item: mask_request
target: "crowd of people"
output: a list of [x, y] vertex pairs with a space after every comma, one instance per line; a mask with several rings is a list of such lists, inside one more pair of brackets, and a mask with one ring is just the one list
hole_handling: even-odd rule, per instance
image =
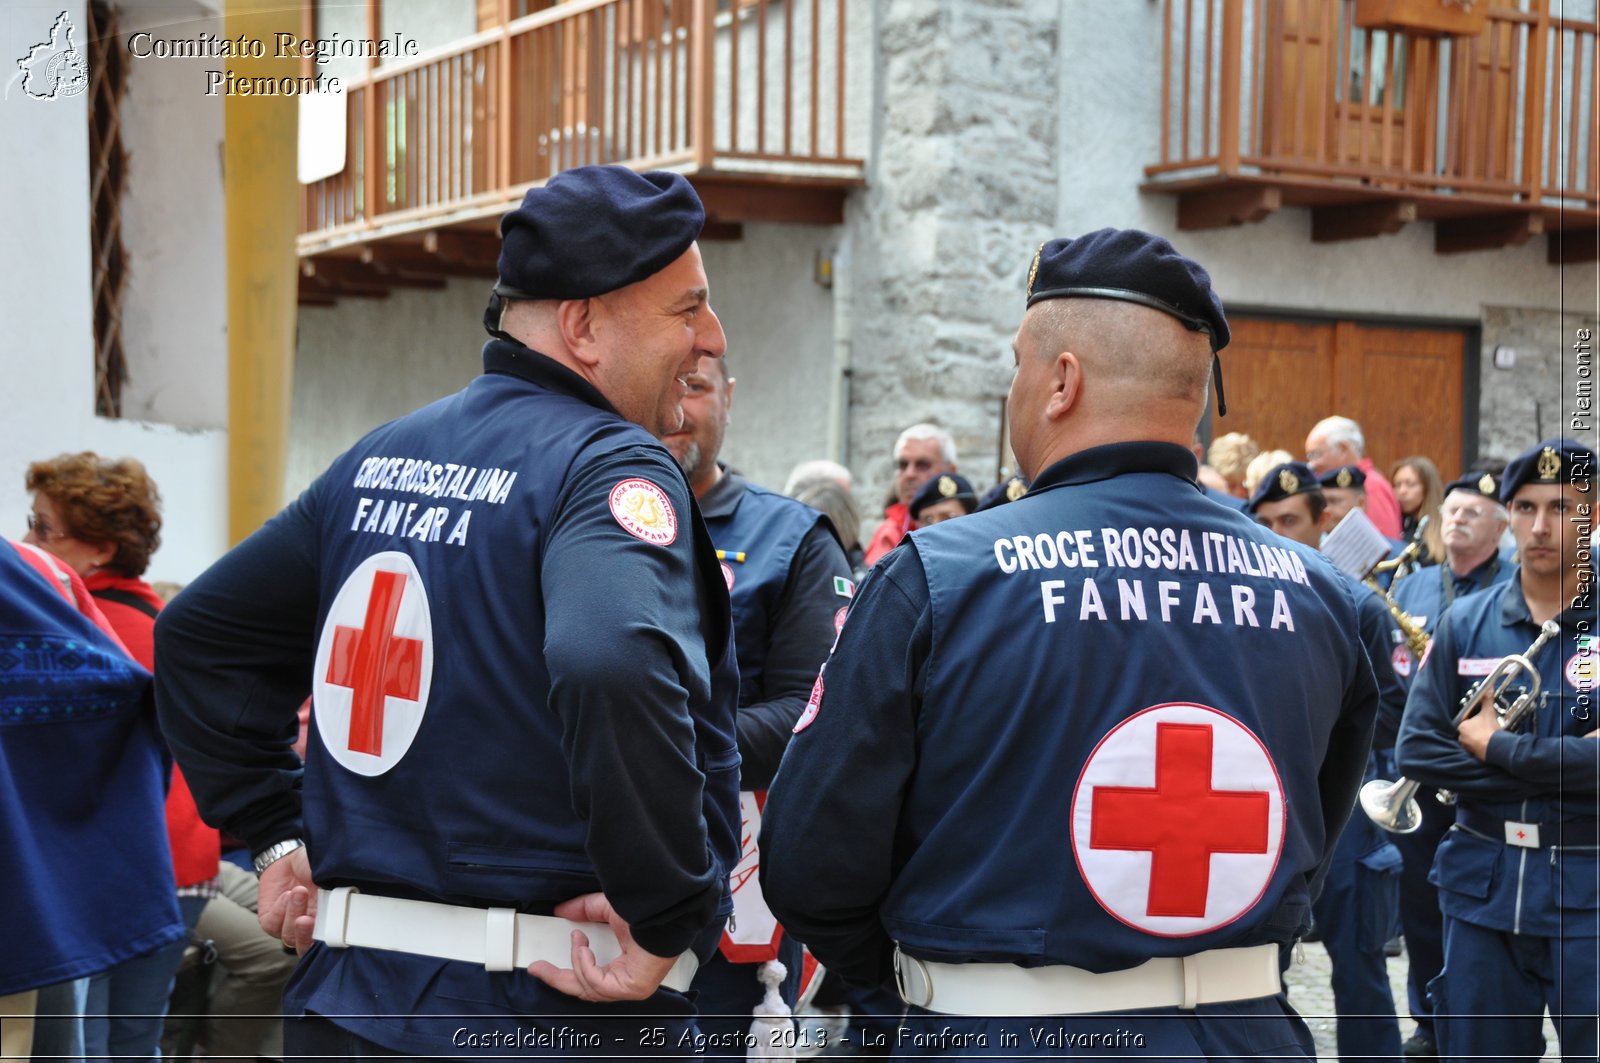
[[[1547, 1008], [1567, 1059], [1596, 1058], [1600, 763], [1590, 527], [1595, 451], [1578, 440], [1550, 438], [1449, 481], [1424, 454], [1379, 469], [1355, 420], [1330, 415], [1293, 441], [1197, 435], [1230, 338], [1226, 313], [1202, 267], [1150, 233], [1108, 229], [1037, 248], [1019, 315], [1008, 416], [1016, 472], [987, 485], [960, 471], [955, 438], [935, 423], [910, 425], [892, 445], [893, 491], [871, 531], [848, 467], [801, 461], [779, 491], [751, 482], [722, 456], [738, 388], [697, 245], [705, 213], [681, 175], [587, 166], [558, 175], [505, 216], [482, 375], [464, 390], [370, 432], [279, 514], [168, 601], [143, 579], [161, 538], [160, 493], [139, 461], [74, 453], [30, 464], [27, 536], [2, 546], [0, 764], [17, 799], [0, 812], [15, 899], [0, 917], [1, 1057], [341, 1058], [482, 1056], [787, 1058], [801, 1054], [1312, 1058], [1316, 1050], [1281, 980], [1298, 941], [1315, 935], [1329, 952], [1341, 1058], [1539, 1058]], [[196, 957], [215, 959], [200, 1021], [167, 1004]], [[1386, 952], [1404, 939], [1410, 1031], [1395, 1010]]]

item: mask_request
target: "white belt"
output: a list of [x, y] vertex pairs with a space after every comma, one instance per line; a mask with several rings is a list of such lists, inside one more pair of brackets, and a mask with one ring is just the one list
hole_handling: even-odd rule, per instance
[[[622, 953], [616, 936], [607, 924], [576, 922], [556, 917], [519, 913], [509, 908], [485, 909], [363, 894], [351, 886], [319, 891], [313, 938], [335, 948], [357, 946], [480, 964], [490, 971], [520, 970], [541, 959], [562, 967], [571, 966], [571, 931], [583, 930], [599, 965], [605, 965]], [[680, 993], [687, 990], [699, 964], [692, 953], [681, 954], [661, 984]]]
[[1127, 1011], [1160, 1007], [1193, 1008], [1197, 1005], [1251, 999], [1274, 995], [1281, 991], [1278, 945], [1266, 944], [1252, 947], [1212, 950], [1185, 957], [1154, 958], [1137, 967], [1102, 974], [1062, 965], [1026, 968], [1011, 964], [983, 963], [945, 964], [908, 956], [896, 949], [895, 962], [898, 987], [906, 1003], [931, 1011], [956, 1015], [1009, 1016], [1079, 1014]]

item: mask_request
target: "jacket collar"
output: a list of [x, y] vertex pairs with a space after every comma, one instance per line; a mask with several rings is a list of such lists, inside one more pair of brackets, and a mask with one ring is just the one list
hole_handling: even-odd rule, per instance
[[1128, 442], [1111, 444], [1086, 449], [1056, 462], [1044, 470], [1029, 489], [1029, 495], [1050, 487], [1096, 482], [1127, 473], [1144, 472], [1164, 472], [1186, 480], [1199, 491], [1195, 481], [1198, 471], [1198, 462], [1192, 452], [1182, 446], [1161, 442]]
[[511, 375], [544, 388], [574, 397], [590, 405], [621, 416], [607, 398], [595, 387], [576, 373], [549, 357], [516, 342], [497, 339], [492, 339], [485, 344], [482, 354], [484, 372]]

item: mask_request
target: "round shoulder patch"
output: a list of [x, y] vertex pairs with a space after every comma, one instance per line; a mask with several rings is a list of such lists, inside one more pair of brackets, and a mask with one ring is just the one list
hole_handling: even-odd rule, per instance
[[642, 540], [656, 545], [665, 546], [675, 541], [677, 530], [677, 518], [669, 498], [663, 490], [652, 482], [642, 479], [630, 479], [619, 482], [612, 490], [609, 499], [610, 509], [618, 523], [631, 534]]
[[792, 733], [798, 734], [810, 726], [819, 713], [820, 705], [824, 692], [824, 676], [826, 664], [824, 664], [814, 684], [805, 709], [792, 729]]
[[1234, 718], [1202, 704], [1172, 703], [1150, 707], [1120, 723], [1100, 741], [1088, 759], [1073, 794], [1071, 838], [1077, 865], [1091, 894], [1110, 915], [1131, 927], [1159, 937], [1187, 937], [1211, 931], [1235, 921], [1251, 909], [1265, 892], [1276, 868], [1284, 843], [1285, 807], [1281, 783], [1273, 759], [1255, 734]]
[[387, 550], [367, 558], [347, 578], [333, 601], [320, 635], [313, 676], [314, 711], [312, 715], [324, 747], [339, 764], [357, 774], [373, 777], [387, 772], [405, 756], [415, 739], [428, 706], [434, 651], [430, 606], [420, 573], [407, 553]]

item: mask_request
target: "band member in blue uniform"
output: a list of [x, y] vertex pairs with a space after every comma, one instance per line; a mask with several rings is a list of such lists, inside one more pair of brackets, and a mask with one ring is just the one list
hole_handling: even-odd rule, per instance
[[[1308, 1058], [1313, 1042], [1281, 993], [1280, 962], [1301, 926], [1351, 807], [1369, 751], [1377, 692], [1348, 587], [1323, 557], [1202, 496], [1190, 443], [1207, 401], [1207, 375], [1229, 334], [1206, 272], [1163, 239], [1136, 231], [1104, 230], [1042, 245], [1030, 269], [1008, 408], [1014, 453], [1033, 485], [1020, 501], [916, 532], [866, 579], [773, 784], [763, 836], [766, 894], [783, 923], [829, 967], [862, 985], [897, 976], [910, 1011], [891, 1048], [898, 1054], [1062, 1055], [1066, 1050], [1133, 1050], [1147, 1056]], [[1280, 661], [1271, 669], [1236, 668], [1239, 659]]]
[[[1430, 638], [1444, 612], [1454, 600], [1508, 579], [1515, 566], [1498, 546], [1509, 519], [1498, 498], [1499, 484], [1490, 472], [1472, 472], [1446, 486], [1439, 513], [1445, 557], [1440, 565], [1418, 569], [1395, 584], [1392, 593], [1396, 603]], [[1416, 794], [1422, 822], [1416, 831], [1391, 836], [1403, 857], [1400, 908], [1408, 965], [1407, 993], [1410, 1012], [1418, 1027], [1403, 1047], [1412, 1058], [1435, 1056], [1437, 1043], [1426, 986], [1443, 968], [1443, 931], [1438, 892], [1428, 879], [1438, 844], [1455, 819], [1454, 807], [1438, 800], [1434, 787], [1422, 787]], [[1395, 649], [1395, 672], [1408, 687], [1417, 663], [1404, 641]]]
[[957, 473], [942, 473], [932, 478], [919, 489], [909, 505], [912, 520], [925, 527], [974, 512], [980, 502], [969, 480]]
[[[711, 955], [729, 909], [727, 881], [737, 857], [736, 685], [726, 588], [684, 475], [656, 438], [678, 427], [688, 374], [726, 346], [696, 245], [704, 210], [682, 176], [589, 166], [557, 175], [506, 216], [482, 375], [462, 391], [369, 433], [297, 500], [205, 573], [163, 612], [157, 627], [161, 719], [204, 815], [250, 843], [261, 876], [261, 923], [304, 954], [284, 998], [289, 1055], [384, 1054], [685, 1055], [695, 1032], [688, 988], [697, 960]], [[315, 700], [304, 777], [291, 750], [297, 706], [310, 686]]]
[[[684, 471], [714, 542], [731, 601], [740, 680], [737, 730], [740, 753], [743, 856], [733, 875], [734, 916], [718, 950], [698, 971], [692, 988], [699, 993], [700, 1028], [712, 1048], [745, 1049], [753, 1011], [765, 996], [765, 985], [779, 982], [769, 961], [781, 960], [787, 974], [781, 985], [781, 999], [793, 1009], [802, 971], [802, 949], [784, 935], [760, 896], [756, 839], [768, 787], [854, 591], [849, 563], [826, 517], [808, 506], [754, 484], [719, 462], [736, 385], [723, 360], [707, 358], [688, 379], [682, 426], [662, 440]], [[762, 1050], [787, 1047], [781, 1028], [760, 1030]]]
[[[1538, 1059], [1543, 1052], [1542, 1020], [1547, 1007], [1555, 1024], [1563, 1060], [1597, 1058], [1596, 1016], [1600, 1011], [1600, 898], [1600, 744], [1597, 739], [1594, 569], [1588, 552], [1596, 470], [1595, 452], [1570, 439], [1554, 438], [1538, 444], [1507, 465], [1501, 489], [1521, 563], [1511, 580], [1455, 601], [1439, 623], [1409, 697], [1399, 745], [1400, 768], [1407, 777], [1457, 793], [1456, 821], [1438, 847], [1433, 870], [1444, 916], [1444, 970], [1429, 986], [1441, 1059]], [[1483, 709], [1456, 723], [1463, 699], [1505, 656], [1528, 653], [1548, 620], [1561, 632], [1530, 658], [1540, 689], [1529, 718], [1513, 729], [1502, 729], [1493, 711]], [[1533, 675], [1519, 674], [1506, 685], [1505, 706], [1531, 687]]]
[[[1401, 1043], [1384, 949], [1398, 915], [1401, 854], [1388, 835], [1357, 810], [1339, 839], [1323, 890], [1313, 905], [1316, 926], [1331, 961], [1340, 1059], [1399, 1059]], [[1247, 510], [1267, 527], [1306, 546], [1316, 547], [1332, 516], [1325, 506], [1325, 489], [1304, 462], [1289, 462], [1270, 469], [1249, 501]], [[1406, 695], [1393, 669], [1394, 628], [1387, 609], [1368, 588], [1345, 576], [1357, 606], [1361, 638], [1381, 691], [1373, 761], [1368, 764], [1368, 778], [1378, 777], [1378, 752], [1390, 758]]]

